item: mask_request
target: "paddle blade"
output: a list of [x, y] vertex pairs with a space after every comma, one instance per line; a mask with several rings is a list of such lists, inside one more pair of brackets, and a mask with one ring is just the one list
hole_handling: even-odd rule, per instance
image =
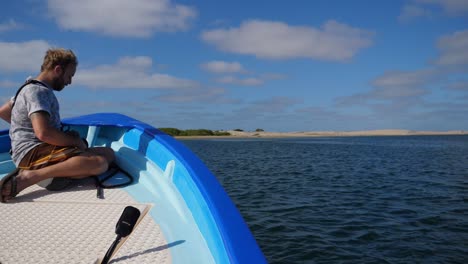
[[131, 206], [127, 206], [124, 210], [121, 216], [116, 225], [116, 231], [115, 231], [118, 236], [125, 237], [129, 235], [132, 231], [137, 221], [140, 216], [140, 211], [136, 208]]

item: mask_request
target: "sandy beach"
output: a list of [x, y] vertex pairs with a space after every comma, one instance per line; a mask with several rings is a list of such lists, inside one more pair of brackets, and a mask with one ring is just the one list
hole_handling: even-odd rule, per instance
[[229, 130], [230, 136], [188, 136], [176, 137], [183, 139], [214, 138], [278, 138], [301, 137], [336, 137], [359, 136], [406, 136], [429, 135], [468, 135], [468, 131], [461, 130], [445, 131], [415, 131], [409, 130], [389, 129], [384, 130], [355, 131], [312, 131], [304, 132], [306, 131], [294, 132], [269, 132], [265, 131], [261, 132], [252, 131], [239, 131]]

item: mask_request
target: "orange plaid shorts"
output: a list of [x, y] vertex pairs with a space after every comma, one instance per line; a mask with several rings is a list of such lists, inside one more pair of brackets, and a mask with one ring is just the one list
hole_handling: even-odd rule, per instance
[[76, 147], [69, 147], [57, 146], [46, 143], [42, 143], [29, 151], [21, 161], [18, 167], [19, 169], [30, 170], [34, 170], [49, 166], [55, 164], [62, 162], [74, 156], [80, 155], [83, 151]]

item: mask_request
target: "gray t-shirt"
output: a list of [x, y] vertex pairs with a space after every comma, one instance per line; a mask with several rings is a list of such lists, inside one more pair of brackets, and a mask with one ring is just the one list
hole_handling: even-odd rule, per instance
[[11, 116], [10, 135], [12, 147], [12, 158], [17, 167], [18, 166], [23, 157], [32, 149], [43, 142], [38, 139], [35, 135], [30, 117], [34, 112], [43, 111], [49, 113], [50, 119], [50, 125], [60, 130], [61, 125], [58, 101], [52, 89], [38, 84], [29, 84], [23, 88], [17, 97]]

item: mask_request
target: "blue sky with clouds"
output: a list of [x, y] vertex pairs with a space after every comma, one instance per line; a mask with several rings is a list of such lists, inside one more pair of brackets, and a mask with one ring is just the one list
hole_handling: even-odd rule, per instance
[[[468, 130], [468, 0], [391, 0], [383, 1], [361, 0], [227, 1], [205, 0], [198, 1], [144, 0], [21, 0], [2, 2], [0, 13], [0, 100], [7, 101], [27, 77], [37, 75], [45, 51], [51, 47], [63, 47], [73, 49], [79, 58], [79, 66], [72, 85], [57, 94], [61, 105], [62, 118], [97, 112], [119, 112], [160, 127], [254, 130], [260, 128], [271, 131], [367, 130], [373, 129], [446, 130]], [[9, 127], [0, 121], [3, 128]]]

